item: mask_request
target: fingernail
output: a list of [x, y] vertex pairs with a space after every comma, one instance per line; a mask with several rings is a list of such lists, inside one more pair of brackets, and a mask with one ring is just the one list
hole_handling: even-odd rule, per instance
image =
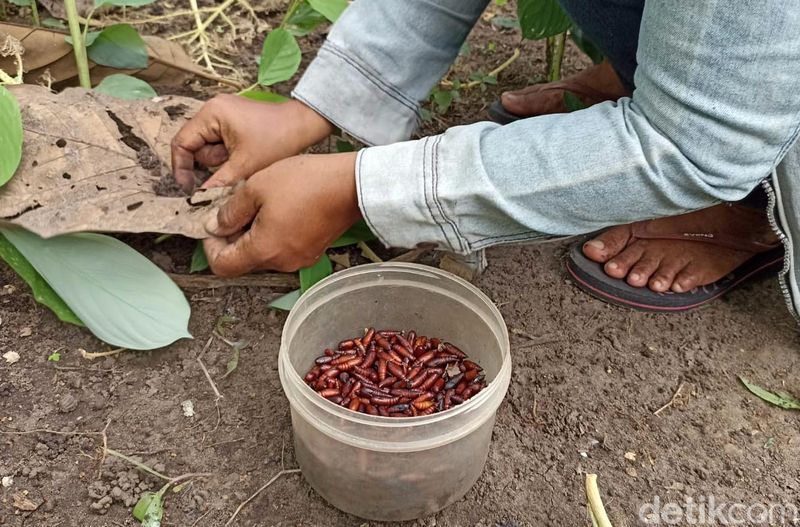
[[682, 287], [679, 283], [675, 282], [672, 287], [672, 290], [675, 292], [679, 293], [683, 292], [683, 288]]
[[629, 275], [630, 280], [636, 282], [641, 278], [640, 275], [636, 273], [633, 273]]
[[614, 262], [610, 262], [605, 266], [610, 270], [615, 270], [618, 268], [618, 264], [617, 264]]
[[205, 227], [206, 231], [211, 234], [215, 234], [219, 228], [218, 220], [216, 214], [215, 214], [206, 222]]
[[605, 244], [600, 240], [596, 239], [594, 239], [587, 242], [586, 245], [594, 248], [598, 250], [602, 250], [605, 248]]
[[514, 100], [518, 99], [521, 96], [517, 93], [513, 92], [505, 92], [502, 94], [502, 98], [509, 100], [509, 99]]

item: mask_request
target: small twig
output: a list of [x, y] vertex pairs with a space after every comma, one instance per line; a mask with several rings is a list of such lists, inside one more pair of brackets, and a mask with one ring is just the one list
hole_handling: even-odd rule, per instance
[[212, 509], [210, 509], [204, 514], [198, 518], [192, 523], [190, 527], [196, 527], [200, 521], [208, 515], [214, 510]]
[[664, 405], [654, 412], [654, 415], [658, 416], [662, 411], [674, 405], [682, 390], [686, 383], [687, 382], [683, 381], [673, 395], [669, 402]]
[[424, 255], [430, 252], [433, 249], [425, 248], [417, 248], [404, 253], [397, 256], [389, 260], [391, 262], [415, 262]]
[[297, 274], [277, 273], [266, 273], [232, 278], [224, 278], [211, 275], [192, 275], [170, 274], [169, 276], [180, 288], [198, 288], [207, 289], [225, 287], [254, 287], [295, 289], [299, 287], [299, 279]]
[[126, 461], [130, 463], [145, 472], [168, 482], [172, 482], [175, 478], [172, 478], [161, 473], [142, 463], [137, 461], [130, 457], [110, 448], [104, 448], [104, 451], [108, 454]]
[[359, 241], [356, 246], [361, 250], [364, 257], [371, 261], [375, 263], [381, 263], [384, 261], [375, 254], [373, 250], [363, 241]]
[[241, 437], [243, 438], [239, 438], [231, 440], [223, 441], [212, 444], [205, 447], [206, 449], [211, 448], [217, 447], [223, 445], [235, 443], [240, 442], [245, 440], [245, 438]]
[[102, 435], [104, 431], [90, 432], [66, 431], [59, 431], [51, 429], [35, 429], [22, 431], [13, 429], [11, 430], [0, 430], [0, 434], [15, 435], [24, 435], [38, 433], [46, 433], [67, 436], [75, 435], [82, 436], [91, 436]]
[[[516, 48], [510, 57], [496, 68], [489, 72], [487, 76], [492, 77], [496, 77], [518, 59], [521, 54], [519, 48]], [[475, 80], [466, 83], [461, 86], [462, 89], [469, 89], [480, 85], [482, 81], [480, 80]], [[446, 88], [453, 88], [453, 81], [443, 81], [439, 84]]]
[[216, 397], [215, 402], [223, 398], [224, 397], [219, 391], [211, 376], [203, 362], [202, 363], [201, 357], [209, 347], [214, 337], [210, 337], [200, 354], [196, 358], [197, 361], [206, 377], [214, 392]]
[[247, 499], [239, 505], [235, 511], [226, 523], [225, 527], [230, 526], [242, 509], [251, 501], [255, 498], [263, 491], [281, 477], [281, 476], [300, 472], [300, 469], [284, 469], [279, 472]]
[[89, 360], [93, 360], [97, 358], [101, 358], [116, 355], [127, 349], [125, 348], [119, 348], [104, 352], [88, 352], [83, 349], [79, 349], [81, 357]]

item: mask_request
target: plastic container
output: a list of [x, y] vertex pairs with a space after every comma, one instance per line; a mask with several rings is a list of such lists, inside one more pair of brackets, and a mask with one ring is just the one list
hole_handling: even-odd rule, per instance
[[[502, 316], [490, 300], [474, 286], [446, 272], [426, 266], [401, 263], [386, 263], [361, 266], [337, 273], [319, 283], [300, 298], [287, 319], [283, 333], [279, 357], [279, 377], [291, 407], [295, 453], [304, 477], [323, 498], [339, 509], [366, 519], [391, 521], [408, 520], [432, 514], [464, 496], [480, 476], [487, 457], [496, 411], [507, 391], [511, 370], [508, 334]], [[386, 329], [415, 329], [419, 334], [439, 337], [454, 343], [484, 368], [489, 385], [463, 404], [444, 412], [422, 417], [392, 418], [355, 413], [322, 398], [303, 382], [302, 377], [325, 348], [360, 333], [365, 325]]]

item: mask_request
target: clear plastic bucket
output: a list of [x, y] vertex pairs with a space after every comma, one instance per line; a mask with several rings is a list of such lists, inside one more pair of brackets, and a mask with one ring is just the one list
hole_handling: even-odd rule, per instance
[[[508, 335], [502, 316], [492, 302], [474, 286], [448, 273], [419, 264], [385, 263], [360, 266], [334, 274], [315, 286], [299, 299], [285, 323], [279, 357], [279, 372], [282, 385], [290, 404], [296, 456], [304, 477], [320, 495], [337, 508], [365, 519], [392, 521], [409, 520], [432, 514], [464, 496], [481, 474], [486, 460], [497, 409], [505, 395], [510, 381], [511, 365]], [[325, 348], [358, 334], [366, 325], [388, 329], [415, 329], [417, 333], [453, 342], [484, 368], [489, 385], [470, 400], [445, 412], [419, 417], [395, 418], [358, 414], [324, 399], [305, 384], [302, 378]]]

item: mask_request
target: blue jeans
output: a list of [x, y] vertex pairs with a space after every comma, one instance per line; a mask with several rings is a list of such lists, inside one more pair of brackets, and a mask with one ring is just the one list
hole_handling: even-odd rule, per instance
[[408, 141], [419, 125], [420, 105], [451, 64], [468, 32], [485, 8], [489, 0], [355, 0], [341, 17], [292, 94], [356, 138], [372, 146], [359, 152], [356, 176], [360, 209], [371, 228], [387, 246], [412, 246], [425, 241], [458, 253], [471, 254], [489, 246], [591, 232], [612, 225], [684, 213], [725, 201], [740, 201], [767, 177], [775, 227], [782, 227], [788, 257], [784, 284], [790, 302], [800, 298], [793, 233], [800, 235], [800, 151], [795, 145], [800, 124], [800, 11], [795, 0], [721, 0], [713, 1], [647, 0], [642, 7], [638, 38], [633, 46], [637, 1], [611, 0], [589, 4], [573, 0], [563, 2], [587, 34], [606, 52], [624, 79], [632, 77], [633, 97], [600, 104], [574, 113], [534, 117], [503, 126], [486, 122], [451, 128], [441, 135]]

